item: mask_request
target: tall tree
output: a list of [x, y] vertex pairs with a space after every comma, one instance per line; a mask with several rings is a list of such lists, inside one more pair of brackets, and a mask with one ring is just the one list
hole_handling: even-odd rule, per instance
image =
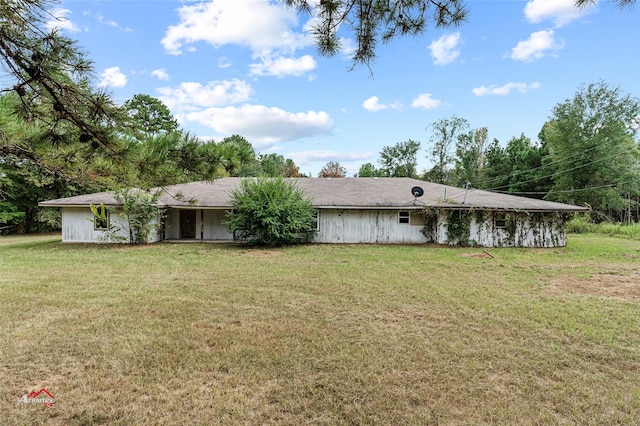
[[456, 148], [455, 167], [453, 173], [453, 185], [464, 186], [468, 184], [473, 187], [478, 188], [481, 173], [484, 160], [484, 152], [486, 141], [488, 137], [488, 130], [485, 126], [466, 133], [460, 134], [456, 143]]
[[324, 178], [341, 178], [346, 177], [347, 172], [346, 168], [340, 165], [339, 162], [334, 161], [330, 161], [322, 168], [317, 177]]
[[326, 56], [333, 56], [340, 52], [342, 47], [339, 31], [343, 29], [354, 34], [356, 45], [351, 56], [353, 67], [363, 65], [369, 67], [376, 57], [376, 52], [379, 42], [387, 43], [400, 36], [418, 36], [427, 31], [429, 24], [439, 29], [458, 26], [467, 19], [467, 11], [462, 0], [404, 0], [400, 1], [378, 0], [323, 0], [318, 2], [310, 0], [284, 0], [287, 6], [296, 8], [299, 13], [312, 14], [316, 17], [311, 31], [315, 38], [317, 48], [320, 54]]
[[366, 163], [362, 165], [356, 175], [356, 177], [380, 177], [384, 176], [384, 174], [381, 170], [376, 168], [372, 163]]
[[21, 102], [16, 94], [9, 93], [0, 97], [0, 127], [5, 148], [0, 153], [0, 228], [12, 231], [20, 230], [27, 232], [48, 230], [59, 217], [57, 213], [44, 217], [45, 210], [38, 207], [38, 202], [43, 200], [102, 190], [118, 182], [122, 176], [120, 170], [102, 148], [93, 149], [78, 140], [78, 130], [67, 123], [62, 142], [53, 145], [48, 137], [49, 127], [38, 120], [27, 122], [14, 113], [16, 104]]
[[395, 177], [417, 177], [417, 154], [421, 147], [420, 142], [412, 140], [402, 141], [393, 146], [384, 146], [380, 154], [380, 158], [378, 161], [380, 165], [380, 171], [384, 176]]
[[553, 193], [548, 197], [560, 201], [568, 201], [591, 206], [597, 219], [618, 220], [629, 204], [628, 198], [636, 199], [640, 191], [640, 177], [637, 132], [640, 113], [640, 100], [625, 93], [618, 87], [612, 87], [603, 81], [580, 87], [574, 97], [558, 104], [554, 107], [551, 120], [544, 125], [543, 135], [548, 147], [550, 157], [555, 168]]
[[225, 170], [228, 176], [235, 176], [246, 175], [243, 171], [243, 167], [249, 166], [253, 171], [258, 162], [254, 148], [248, 140], [242, 136], [238, 135], [233, 135], [225, 138], [217, 144], [217, 149], [222, 166]]
[[505, 148], [501, 146], [499, 140], [494, 138], [492, 142], [486, 147], [484, 154], [484, 162], [480, 181], [477, 187], [484, 189], [499, 189], [508, 188], [512, 169], [508, 154]]
[[178, 123], [171, 113], [168, 107], [160, 100], [145, 94], [137, 94], [123, 104], [123, 108], [129, 119], [125, 125], [131, 129], [133, 134], [137, 136], [143, 135], [173, 132], [178, 130]]
[[436, 183], [449, 183], [450, 177], [450, 168], [453, 158], [451, 153], [453, 146], [460, 136], [468, 131], [469, 125], [467, 120], [454, 115], [450, 119], [445, 118], [438, 120], [430, 125], [431, 133], [429, 140], [431, 148], [428, 158], [435, 165], [427, 173], [425, 177], [429, 180]]

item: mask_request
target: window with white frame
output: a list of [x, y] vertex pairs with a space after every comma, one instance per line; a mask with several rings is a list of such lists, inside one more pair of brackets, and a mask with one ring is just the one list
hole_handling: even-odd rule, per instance
[[410, 222], [410, 215], [409, 211], [399, 211], [398, 214], [398, 223], [401, 224], [409, 224]]

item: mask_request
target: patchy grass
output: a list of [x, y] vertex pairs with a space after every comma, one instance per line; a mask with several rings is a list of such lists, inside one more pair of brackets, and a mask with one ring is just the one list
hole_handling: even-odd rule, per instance
[[[0, 237], [0, 424], [90, 425], [95, 424], [450, 424], [511, 423], [635, 424], [640, 423], [640, 301], [638, 297], [640, 242], [589, 235], [571, 236], [566, 249], [458, 249], [424, 246], [315, 245], [269, 250], [210, 244], [161, 244], [139, 247], [96, 245], [62, 245], [57, 236]], [[55, 396], [54, 407], [16, 403], [23, 394], [45, 388]]]

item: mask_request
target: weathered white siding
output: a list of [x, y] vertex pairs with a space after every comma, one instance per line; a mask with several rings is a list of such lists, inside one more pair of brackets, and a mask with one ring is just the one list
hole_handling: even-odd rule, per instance
[[319, 213], [319, 229], [314, 241], [324, 243], [426, 243], [426, 238], [422, 233], [423, 224], [418, 220], [418, 224], [412, 223], [398, 223], [398, 210], [375, 210], [321, 209]]
[[[81, 242], [102, 243], [115, 242], [109, 239], [108, 234], [104, 231], [94, 229], [94, 224], [92, 221], [94, 217], [89, 207], [62, 207], [62, 242]], [[124, 241], [115, 241], [118, 242], [129, 242], [129, 230], [127, 222], [115, 212], [110, 212], [110, 221], [111, 229], [119, 228], [118, 235], [124, 237]], [[158, 232], [152, 232], [147, 239], [151, 243], [158, 241]]]
[[[233, 236], [223, 222], [226, 220], [226, 210], [209, 210], [211, 209], [202, 210], [198, 209], [196, 212], [196, 227], [195, 240], [224, 241], [231, 241]], [[181, 239], [180, 230], [180, 209], [169, 209], [165, 217], [165, 239]]]
[[[109, 242], [105, 231], [94, 230], [94, 224], [92, 221], [94, 217], [89, 207], [62, 207], [62, 242], [96, 242], [100, 243]], [[120, 234], [128, 239], [128, 225], [119, 218], [117, 214], [110, 213], [110, 225], [121, 227]]]
[[[525, 213], [511, 212], [507, 213], [508, 220], [505, 226], [496, 226], [494, 219], [495, 212], [484, 212], [480, 215], [473, 212], [461, 212], [470, 215], [470, 223], [468, 239], [466, 244], [487, 247], [538, 247], [545, 248], [566, 246], [566, 231], [564, 226], [565, 220], [554, 213]], [[460, 239], [450, 239], [448, 235], [448, 212], [439, 212], [437, 216], [437, 227], [434, 237], [428, 240], [439, 244], [452, 245], [460, 244]]]

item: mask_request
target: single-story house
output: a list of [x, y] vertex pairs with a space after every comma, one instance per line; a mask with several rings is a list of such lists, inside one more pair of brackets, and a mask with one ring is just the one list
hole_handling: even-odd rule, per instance
[[[314, 243], [435, 243], [449, 245], [475, 245], [487, 247], [509, 246], [532, 247], [554, 247], [566, 245], [565, 221], [570, 213], [589, 211], [584, 207], [473, 189], [468, 190], [409, 178], [301, 178], [294, 181], [311, 200], [318, 213], [317, 230]], [[229, 177], [216, 180], [187, 183], [162, 188], [158, 204], [163, 213], [156, 230], [149, 238], [150, 242], [169, 240], [198, 241], [233, 241], [234, 237], [224, 224], [230, 204], [230, 194], [244, 178]], [[105, 231], [116, 224], [124, 240], [129, 236], [126, 223], [116, 212], [120, 204], [112, 193], [102, 192], [41, 202], [40, 206], [60, 207], [62, 211], [62, 242], [105, 242]], [[101, 204], [110, 207], [111, 213], [107, 221], [96, 221], [90, 208]]]

